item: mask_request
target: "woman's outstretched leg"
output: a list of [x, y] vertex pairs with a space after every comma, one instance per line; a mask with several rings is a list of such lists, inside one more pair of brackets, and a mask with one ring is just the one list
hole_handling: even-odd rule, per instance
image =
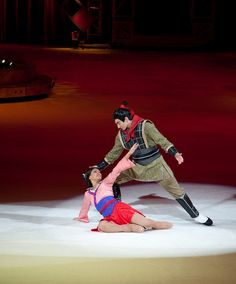
[[146, 228], [150, 228], [150, 227], [154, 229], [168, 229], [172, 227], [173, 225], [171, 223], [164, 221], [155, 221], [151, 219], [147, 218], [142, 215], [138, 213], [135, 213], [132, 218], [131, 221], [131, 223], [139, 225]]
[[99, 222], [98, 229], [100, 231], [108, 233], [126, 232], [135, 232], [140, 233], [144, 231], [144, 229], [141, 225], [135, 224], [131, 224], [119, 225], [113, 222], [105, 221], [107, 220], [103, 220]]

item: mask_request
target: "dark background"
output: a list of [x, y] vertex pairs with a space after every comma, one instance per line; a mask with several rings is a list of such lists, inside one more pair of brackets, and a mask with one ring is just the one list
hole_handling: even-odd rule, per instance
[[[67, 14], [72, 15], [83, 6], [88, 9], [87, 0], [80, 5], [73, 0], [54, 1], [50, 0], [0, 0], [0, 57], [16, 58], [27, 61], [35, 65], [39, 74], [46, 74], [57, 79], [51, 95], [47, 99], [18, 103], [0, 103], [0, 127], [1, 143], [0, 173], [1, 201], [7, 201], [47, 199], [60, 199], [78, 194], [84, 191], [84, 183], [80, 175], [88, 166], [101, 160], [113, 144], [116, 131], [111, 115], [123, 100], [128, 100], [131, 106], [138, 114], [155, 122], [161, 132], [173, 142], [178, 150], [183, 152], [185, 162], [180, 168], [170, 156], [164, 155], [173, 170], [178, 181], [229, 185], [235, 187], [235, 154], [236, 78], [235, 28], [234, 5], [231, 1], [200, 0], [166, 1], [119, 0], [109, 1], [95, 1], [91, 5], [102, 4], [101, 8], [97, 14], [101, 21], [98, 36], [91, 35], [91, 30], [84, 31], [81, 36], [88, 45], [103, 44], [138, 49], [87, 48], [71, 49], [71, 34], [77, 27]], [[141, 48], [162, 49], [143, 52]], [[108, 135], [103, 139], [99, 139], [105, 130]]]
[[[87, 32], [81, 32], [80, 37], [89, 43], [114, 43], [119, 32], [119, 38], [126, 35], [127, 31], [125, 27], [117, 31], [116, 24], [118, 20], [119, 23], [132, 22], [132, 36], [142, 36], [142, 44], [145, 45], [145, 40], [149, 37], [156, 37], [160, 43], [160, 36], [170, 37], [177, 36], [191, 36], [193, 33], [193, 26], [196, 21], [202, 24], [211, 21], [211, 31], [213, 38], [203, 41], [205, 46], [207, 42], [209, 47], [219, 49], [235, 49], [235, 31], [236, 23], [235, 10], [236, 6], [235, 1], [211, 0], [165, 0], [167, 1], [153, 0], [146, 1], [140, 0], [106, 0], [94, 1], [82, 0], [81, 5], [87, 9], [91, 6], [100, 4], [100, 12], [95, 15], [100, 21], [99, 36], [95, 37], [89, 37]], [[78, 11], [80, 7], [75, 0], [54, 1], [40, 0], [35, 1], [23, 0], [0, 0], [0, 8], [1, 12], [0, 23], [0, 42], [9, 43], [22, 43], [46, 45], [52, 45], [69, 46], [71, 43], [71, 32], [78, 29], [78, 28], [68, 16], [68, 11], [72, 14]], [[204, 34], [204, 24], [198, 28], [197, 34]], [[186, 44], [179, 43], [175, 40], [172, 46], [186, 46]], [[154, 47], [159, 45], [150, 43], [147, 39], [146, 44], [147, 47]]]

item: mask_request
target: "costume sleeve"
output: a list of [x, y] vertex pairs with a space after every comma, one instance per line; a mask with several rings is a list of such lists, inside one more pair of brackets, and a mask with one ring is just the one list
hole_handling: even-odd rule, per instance
[[88, 223], [89, 221], [88, 214], [89, 208], [90, 210], [91, 203], [90, 201], [88, 192], [85, 192], [84, 197], [82, 204], [82, 205], [79, 215], [79, 221]]
[[111, 173], [103, 180], [103, 182], [110, 185], [114, 183], [116, 179], [120, 174], [123, 171], [130, 168], [135, 166], [135, 164], [130, 160], [124, 157], [123, 157], [113, 169]]
[[107, 163], [111, 164], [119, 158], [122, 153], [124, 149], [122, 145], [118, 134], [115, 139], [115, 143], [113, 147], [106, 155], [104, 159]]
[[160, 133], [153, 123], [147, 122], [145, 126], [145, 133], [149, 146], [153, 146], [153, 144], [155, 144], [160, 145], [163, 150], [167, 152], [168, 152], [169, 148], [173, 146], [173, 144], [165, 137]]

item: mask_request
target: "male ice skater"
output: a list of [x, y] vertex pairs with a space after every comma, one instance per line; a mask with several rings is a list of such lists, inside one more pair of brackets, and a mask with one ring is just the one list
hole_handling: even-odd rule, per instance
[[113, 147], [105, 156], [105, 158], [96, 166], [101, 170], [105, 169], [110, 164], [117, 160], [122, 153], [124, 149], [128, 150], [136, 143], [138, 143], [138, 148], [132, 155], [133, 160], [136, 164], [136, 166], [122, 172], [117, 179], [114, 187], [113, 188], [114, 195], [117, 199], [121, 199], [119, 185], [127, 182], [133, 180], [144, 182], [151, 182], [156, 181], [169, 192], [191, 217], [195, 221], [205, 225], [210, 226], [214, 223], [210, 218], [200, 214], [193, 204], [190, 198], [176, 180], [172, 171], [165, 161], [160, 152], [159, 147], [172, 156], [177, 160], [178, 164], [182, 164], [184, 160], [182, 156], [170, 141], [160, 133], [153, 123], [153, 122], [147, 119], [144, 119], [134, 113], [134, 111], [128, 107], [128, 105], [125, 101], [121, 106], [114, 111], [113, 116], [114, 122], [119, 130], [115, 139], [115, 143]]

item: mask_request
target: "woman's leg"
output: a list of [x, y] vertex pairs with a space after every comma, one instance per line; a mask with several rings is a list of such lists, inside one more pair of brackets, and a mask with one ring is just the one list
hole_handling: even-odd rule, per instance
[[147, 218], [142, 215], [138, 213], [134, 213], [134, 214], [131, 220], [131, 223], [139, 225], [147, 228], [160, 229], [168, 229], [172, 227], [172, 224], [168, 222], [164, 221], [155, 221], [151, 219]]
[[125, 232], [135, 232], [140, 233], [144, 231], [144, 228], [141, 226], [137, 224], [131, 224], [119, 225], [113, 222], [105, 221], [107, 220], [103, 220], [99, 222], [98, 229], [100, 231], [108, 233]]

